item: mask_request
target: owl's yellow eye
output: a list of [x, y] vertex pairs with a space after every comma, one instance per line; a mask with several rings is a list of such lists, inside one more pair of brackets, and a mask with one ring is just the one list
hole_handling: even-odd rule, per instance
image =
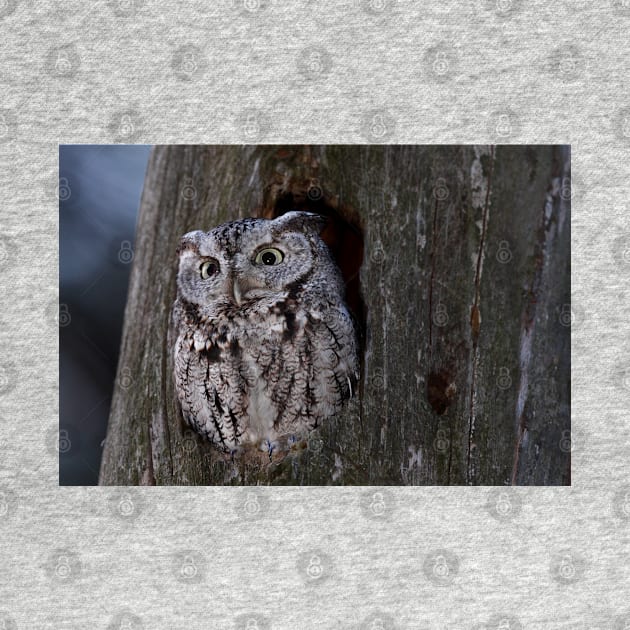
[[207, 279], [216, 274], [219, 270], [219, 266], [217, 262], [212, 260], [210, 261], [206, 261], [201, 264], [200, 268], [200, 272], [202, 279]]
[[280, 250], [273, 248], [267, 248], [262, 250], [256, 255], [255, 259], [255, 263], [270, 266], [276, 265], [282, 262], [284, 258], [284, 254]]

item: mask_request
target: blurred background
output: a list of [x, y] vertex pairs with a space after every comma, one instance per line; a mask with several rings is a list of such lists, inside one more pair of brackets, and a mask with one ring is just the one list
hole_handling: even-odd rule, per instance
[[60, 390], [59, 485], [96, 485], [117, 364], [129, 276], [133, 259], [136, 221], [146, 168], [151, 147], [132, 145], [95, 146], [91, 145], [64, 145], [59, 147], [59, 181], [60, 295], [59, 299], [60, 349]]

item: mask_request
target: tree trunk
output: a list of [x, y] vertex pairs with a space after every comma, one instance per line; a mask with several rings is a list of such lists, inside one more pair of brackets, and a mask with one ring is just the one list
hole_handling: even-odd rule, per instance
[[[100, 477], [100, 484], [346, 484], [379, 485], [402, 484], [445, 485], [570, 484], [570, 160], [568, 147], [364, 146], [165, 146], [153, 149], [141, 204], [120, 359]], [[358, 393], [341, 414], [312, 434], [304, 448], [271, 463], [246, 459], [227, 460], [183, 423], [174, 392], [169, 327], [171, 306], [175, 297], [176, 250], [181, 234], [250, 215], [272, 217], [292, 208], [315, 210], [331, 217], [331, 228], [325, 235], [348, 283], [348, 301], [364, 325], [361, 381]]]

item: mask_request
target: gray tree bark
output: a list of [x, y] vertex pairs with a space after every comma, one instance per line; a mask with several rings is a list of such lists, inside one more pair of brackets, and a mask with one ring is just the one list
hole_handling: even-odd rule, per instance
[[[354, 146], [159, 146], [152, 152], [141, 204], [119, 365], [100, 475], [100, 484], [282, 484], [441, 485], [570, 484], [570, 159], [568, 147]], [[193, 229], [209, 229], [225, 221], [248, 216], [274, 216], [293, 207], [328, 213], [338, 226], [327, 236], [349, 281], [349, 297], [365, 326], [360, 392], [341, 414], [312, 435], [305, 447], [276, 462], [247, 459], [228, 461], [183, 424], [174, 393], [168, 331], [171, 306], [175, 296], [176, 248], [182, 234]]]

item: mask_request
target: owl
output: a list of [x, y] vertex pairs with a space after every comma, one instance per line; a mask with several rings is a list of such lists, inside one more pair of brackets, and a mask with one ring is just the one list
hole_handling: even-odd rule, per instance
[[185, 420], [222, 452], [234, 455], [251, 446], [270, 454], [285, 450], [340, 410], [344, 402], [354, 395], [359, 376], [357, 332], [354, 320], [344, 301], [344, 281], [320, 233], [327, 220], [320, 215], [293, 210], [273, 220], [251, 218], [226, 223], [208, 232], [194, 231], [183, 235], [178, 251], [177, 295], [173, 310], [175, 388]]

